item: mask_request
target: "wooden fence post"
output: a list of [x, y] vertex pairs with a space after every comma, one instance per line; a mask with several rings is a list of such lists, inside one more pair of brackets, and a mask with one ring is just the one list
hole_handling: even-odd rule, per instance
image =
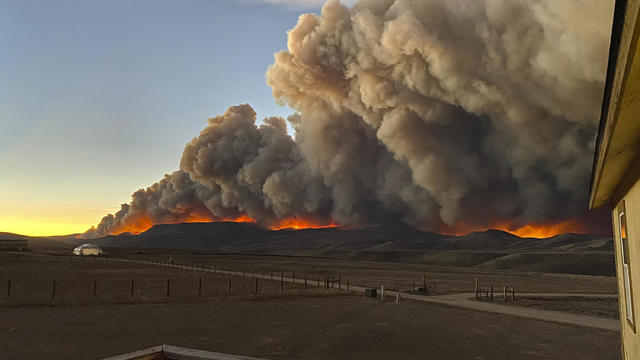
[[132, 278], [131, 282], [130, 297], [133, 297], [134, 295], [134, 281]]
[[307, 275], [305, 272], [304, 279], [304, 291], [306, 294], [307, 290]]
[[169, 297], [170, 295], [170, 279], [167, 279], [166, 286], [166, 296]]
[[228, 282], [228, 296], [231, 296], [231, 277], [229, 277]]
[[478, 277], [476, 277], [475, 280], [475, 298], [477, 301], [478, 297]]
[[503, 287], [503, 301], [507, 301], [507, 297], [506, 286], [505, 284]]
[[493, 301], [493, 285], [491, 285], [490, 288], [490, 301]]
[[96, 297], [97, 291], [97, 281], [98, 280], [94, 279], [93, 286], [92, 296], [95, 297]]
[[423, 273], [423, 282], [424, 292], [426, 296], [428, 293], [428, 289], [426, 279], [426, 274]]
[[54, 299], [55, 299], [56, 291], [56, 282], [57, 281], [53, 280], [52, 285], [52, 291], [51, 298]]
[[281, 292], [281, 296], [283, 294], [284, 286], [284, 281], [283, 272], [281, 272], [281, 284], [280, 288]]
[[511, 287], [512, 297], [512, 301], [515, 301], [515, 292], [513, 287]]
[[7, 296], [9, 299], [11, 295], [11, 291], [12, 281], [10, 280], [8, 280], [7, 285]]
[[340, 291], [341, 287], [341, 275], [339, 272], [338, 277], [338, 288]]

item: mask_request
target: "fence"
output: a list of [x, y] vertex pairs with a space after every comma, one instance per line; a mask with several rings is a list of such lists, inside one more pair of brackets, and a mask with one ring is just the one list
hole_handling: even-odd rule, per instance
[[[492, 284], [485, 288], [480, 288], [478, 279], [476, 276], [475, 283], [475, 300], [487, 300], [493, 302], [494, 300], [494, 287]], [[502, 298], [499, 300], [505, 301], [509, 301], [509, 296], [511, 297], [511, 301], [516, 301], [515, 290], [512, 286], [503, 285], [502, 290]], [[498, 299], [496, 295], [496, 301]]]
[[[200, 299], [234, 297], [296, 295], [312, 291], [314, 294], [353, 289], [351, 279], [338, 272], [310, 272], [280, 271], [274, 268], [266, 269], [261, 266], [258, 270], [244, 266], [213, 262], [204, 255], [195, 262], [176, 261], [169, 256], [149, 256], [142, 254], [123, 256], [85, 256], [0, 253], [0, 266], [13, 263], [24, 265], [36, 262], [45, 262], [52, 266], [59, 264], [60, 269], [83, 272], [81, 277], [71, 281], [66, 276], [49, 274], [28, 278], [3, 274], [0, 267], [0, 284], [6, 282], [6, 296], [0, 295], [0, 306], [22, 302], [62, 301], [79, 302], [138, 301], [168, 301], [174, 299]], [[412, 277], [410, 283], [399, 281], [376, 281], [377, 284], [384, 284], [403, 293], [426, 295], [436, 295], [447, 293], [447, 283], [430, 279], [425, 272], [417, 277]], [[87, 269], [87, 264], [104, 263], [141, 265], [139, 269], [156, 270], [166, 269], [171, 271], [146, 272], [126, 274], [110, 273], [98, 278]], [[492, 301], [499, 298], [499, 293], [494, 293], [494, 285], [480, 288], [476, 277], [475, 299]], [[502, 300], [515, 300], [515, 290], [511, 287], [504, 286]], [[373, 285], [371, 280], [355, 277], [361, 286]], [[41, 267], [30, 267], [37, 270]]]
[[[35, 276], [28, 274], [21, 275], [19, 269], [9, 278], [0, 275], [0, 279], [5, 278], [6, 293], [0, 297], [0, 306], [10, 306], [48, 304], [74, 304], [91, 303], [160, 301], [209, 299], [216, 298], [294, 295], [334, 293], [332, 289], [343, 290], [340, 274], [335, 282], [332, 276], [305, 273], [296, 275], [296, 272], [257, 272], [252, 270], [231, 268], [212, 264], [183, 264], [147, 257], [109, 257], [47, 256], [16, 254], [3, 254], [0, 258], [5, 265], [9, 262], [21, 265], [34, 271], [42, 270], [42, 267], [29, 267], [34, 262], [49, 263], [49, 269], [61, 264], [60, 270]], [[133, 274], [121, 274], [109, 270], [101, 272], [84, 266], [94, 263], [133, 264], [152, 264], [158, 267], [142, 267], [143, 271], [129, 269]], [[73, 268], [69, 269], [66, 263], [82, 265], [82, 273], [73, 275]], [[167, 276], [167, 271], [154, 271], [166, 268], [172, 276]], [[95, 268], [104, 269], [103, 265]]]

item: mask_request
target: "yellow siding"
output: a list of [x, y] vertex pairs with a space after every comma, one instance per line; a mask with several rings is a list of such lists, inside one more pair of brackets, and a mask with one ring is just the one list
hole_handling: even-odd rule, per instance
[[623, 198], [625, 203], [628, 232], [628, 247], [632, 296], [633, 298], [633, 307], [635, 326], [635, 331], [628, 323], [626, 319], [626, 314], [625, 292], [623, 284], [619, 219], [618, 215], [617, 204], [612, 213], [615, 241], [616, 268], [618, 285], [619, 301], [619, 307], [621, 322], [624, 360], [640, 360], [640, 327], [638, 323], [640, 319], [640, 218], [640, 181], [636, 181], [632, 188]]

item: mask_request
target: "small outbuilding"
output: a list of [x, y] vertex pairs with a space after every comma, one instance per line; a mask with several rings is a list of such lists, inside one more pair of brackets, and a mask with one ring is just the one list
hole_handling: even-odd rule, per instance
[[96, 256], [103, 255], [104, 253], [101, 247], [97, 245], [93, 244], [82, 244], [74, 249], [73, 252], [74, 255], [85, 256], [92, 255]]
[[28, 241], [25, 239], [0, 239], [0, 251], [30, 251], [30, 249], [28, 245]]

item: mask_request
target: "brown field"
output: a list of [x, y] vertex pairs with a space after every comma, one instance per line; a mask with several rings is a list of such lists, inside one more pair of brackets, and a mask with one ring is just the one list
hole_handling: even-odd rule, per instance
[[243, 298], [256, 296], [305, 295], [331, 295], [338, 291], [333, 289], [318, 288], [315, 282], [309, 281], [306, 293], [304, 285], [280, 281], [280, 276], [274, 276], [273, 282], [270, 277], [257, 279], [251, 278], [250, 274], [235, 276], [217, 274], [206, 272], [167, 268], [146, 264], [133, 263], [93, 258], [31, 256], [22, 254], [19, 258], [0, 253], [0, 283], [2, 287], [0, 306], [53, 305], [103, 304], [114, 303], [167, 302], [201, 301], [222, 298]]
[[[0, 254], [0, 339], [1, 359], [96, 359], [164, 343], [213, 351], [277, 359], [618, 359], [620, 340], [618, 332], [593, 329], [455, 308], [443, 305], [404, 300], [397, 304], [352, 295], [333, 289], [316, 288], [310, 280], [306, 294], [303, 285], [287, 283], [281, 296], [279, 281], [259, 279], [259, 294], [255, 297], [255, 279], [160, 267], [154, 265], [22, 255], [19, 260], [14, 254]], [[507, 272], [401, 264], [269, 256], [171, 253], [144, 251], [110, 253], [122, 257], [152, 258], [166, 261], [170, 255], [179, 263], [194, 263], [262, 273], [269, 277], [272, 272], [311, 278], [339, 274], [343, 282], [359, 285], [409, 287], [413, 277], [418, 284], [425, 272], [428, 282], [439, 292], [473, 291], [476, 275], [482, 283], [509, 284], [524, 292], [572, 292], [615, 293], [615, 278]], [[10, 278], [12, 282], [11, 298], [7, 298], [6, 286]], [[166, 297], [166, 279], [171, 279], [171, 295]], [[56, 280], [56, 298], [51, 300], [52, 280]], [[229, 277], [233, 283], [231, 297], [226, 294]], [[98, 284], [96, 298], [92, 295], [94, 279]], [[202, 293], [198, 296], [198, 281], [202, 277]], [[134, 297], [130, 296], [132, 278], [134, 282]]]
[[252, 271], [266, 274], [284, 272], [290, 276], [293, 271], [299, 276], [306, 274], [311, 278], [326, 276], [338, 277], [362, 286], [395, 288], [408, 291], [415, 281], [416, 286], [421, 286], [423, 274], [432, 293], [442, 294], [461, 292], [473, 292], [475, 287], [475, 278], [478, 277], [481, 286], [493, 285], [500, 288], [504, 285], [515, 288], [516, 292], [525, 293], [539, 292], [548, 293], [599, 293], [616, 294], [616, 277], [600, 276], [519, 272], [504, 270], [453, 267], [400, 263], [347, 260], [305, 257], [263, 255], [199, 253], [155, 250], [121, 250], [111, 250], [110, 255], [121, 256], [140, 259], [144, 258], [167, 261], [171, 255], [176, 263], [229, 268], [239, 271]]

